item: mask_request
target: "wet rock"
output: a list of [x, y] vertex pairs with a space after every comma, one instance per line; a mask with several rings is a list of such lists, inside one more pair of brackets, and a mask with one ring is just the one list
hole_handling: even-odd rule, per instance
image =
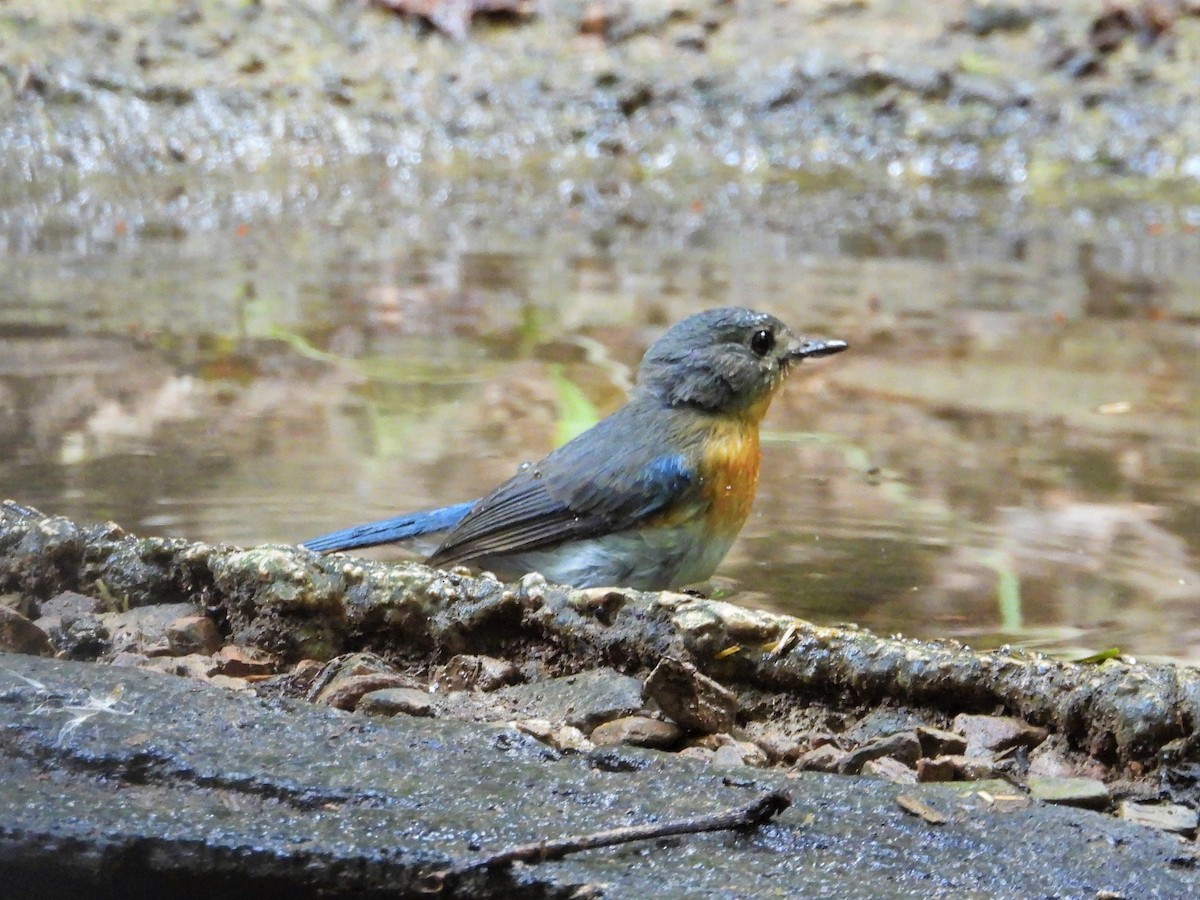
[[213, 654], [222, 646], [222, 638], [215, 624], [209, 617], [202, 615], [192, 615], [176, 619], [166, 628], [166, 638], [171, 651], [178, 655], [190, 653]]
[[748, 739], [752, 740], [765, 752], [772, 763], [793, 764], [807, 748], [807, 744], [768, 723], [755, 722], [753, 727], [747, 727], [743, 732]]
[[795, 763], [796, 768], [804, 770], [831, 773], [841, 771], [842, 765], [849, 753], [833, 744], [824, 744], [802, 754]]
[[[60, 619], [57, 629], [47, 631], [60, 656], [69, 659], [85, 661], [95, 660], [110, 650], [109, 632], [96, 615], [87, 614], [67, 615]], [[44, 617], [39, 623], [45, 621], [54, 617]]]
[[577, 727], [566, 725], [556, 727], [546, 719], [528, 719], [513, 723], [517, 729], [562, 752], [582, 752], [594, 748], [594, 744]]
[[956, 733], [928, 726], [918, 726], [915, 731], [921, 746], [922, 754], [927, 757], [936, 757], [946, 755], [964, 754], [968, 745], [965, 737]]
[[958, 769], [953, 759], [946, 757], [917, 759], [916, 768], [917, 781], [922, 783], [945, 782], [955, 780], [958, 775]]
[[439, 689], [452, 691], [457, 690], [477, 690], [485, 692], [493, 691], [503, 686], [513, 684], [521, 680], [520, 670], [513, 662], [488, 656], [461, 654], [452, 658], [443, 666], [437, 670], [435, 681]]
[[[810, 777], [766, 770], [708, 770], [668, 755], [627, 747], [563, 757], [517, 731], [436, 719], [399, 717], [350, 728], [346, 716], [307, 704], [285, 704], [145, 673], [12, 655], [1, 672], [0, 813], [7, 845], [22, 851], [0, 854], [0, 893], [17, 897], [128, 896], [134, 883], [148, 896], [229, 895], [231, 878], [250, 886], [232, 896], [249, 896], [263, 884], [294, 897], [416, 896], [430, 889], [429, 870], [464, 872], [451, 893], [471, 897], [570, 896], [584, 883], [604, 882], [613, 897], [693, 897], [737, 892], [749, 898], [812, 895], [814, 885], [850, 885], [855, 897], [889, 897], [902, 885], [917, 884], [922, 897], [961, 896], [967, 883], [981, 896], [1075, 897], [1102, 887], [1125, 896], [1189, 897], [1195, 893], [1195, 871], [1176, 837], [1079, 810], [1036, 804], [1014, 816], [1001, 796], [1012, 787], [1000, 782], [988, 802], [976, 786], [937, 785], [908, 791], [947, 816], [935, 842], [921, 819], [898, 815], [896, 786], [869, 779]], [[580, 853], [565, 864], [470, 868], [484, 854], [549, 836], [586, 834], [604, 828], [677, 821], [739, 808], [768, 788], [793, 793], [793, 808], [746, 836], [692, 835], [630, 847], [620, 853], [653, 854], [654, 865], [613, 865], [614, 853]], [[111, 698], [120, 686], [119, 705], [64, 734], [65, 715], [46, 715], [45, 694]]]
[[216, 674], [217, 669], [211, 656], [198, 654], [188, 654], [180, 657], [161, 657], [151, 658], [140, 668], [177, 676], [207, 681], [211, 675]]
[[1127, 800], [1120, 802], [1117, 813], [1119, 817], [1128, 821], [1173, 833], [1189, 836], [1193, 835], [1200, 824], [1200, 817], [1195, 810], [1178, 804], [1159, 804], [1141, 803]]
[[213, 655], [216, 671], [224, 675], [235, 677], [261, 676], [273, 673], [278, 667], [278, 661], [271, 655], [255, 648], [230, 644], [223, 647]]
[[55, 652], [48, 635], [27, 618], [8, 606], [0, 605], [0, 652], [27, 654], [48, 656]]
[[62, 591], [48, 600], [39, 602], [38, 607], [39, 616], [47, 617], [52, 616], [61, 618], [76, 617], [80, 615], [101, 613], [105, 611], [105, 604], [100, 599], [82, 594], [74, 591]]
[[955, 768], [956, 780], [973, 781], [979, 781], [992, 778], [996, 772], [996, 765], [990, 756], [971, 756], [949, 755], [941, 758]]
[[890, 756], [886, 756], [870, 760], [863, 765], [862, 774], [871, 777], [882, 778], [897, 784], [916, 784], [918, 780], [917, 772], [904, 763]]
[[315, 701], [338, 709], [349, 710], [355, 709], [360, 701], [366, 694], [382, 690], [411, 688], [412, 679], [397, 673], [381, 672], [367, 674], [339, 677], [318, 693]]
[[908, 731], [894, 734], [871, 741], [849, 752], [840, 762], [838, 771], [844, 774], [856, 774], [861, 771], [867, 761], [889, 756], [909, 765], [915, 764], [921, 753], [920, 742], [915, 732]]
[[395, 688], [423, 688], [417, 680], [402, 674], [380, 657], [372, 653], [360, 652], [338, 657], [323, 665], [312, 678], [305, 696], [310, 701], [343, 709], [354, 709], [364, 695], [373, 691]]
[[873, 710], [860, 718], [842, 733], [843, 740], [855, 744], [861, 744], [901, 732], [914, 731], [924, 726], [924, 720], [913, 712], [903, 709], [881, 708]]
[[396, 687], [373, 690], [363, 694], [355, 706], [356, 710], [367, 714], [389, 716], [401, 715], [418, 716], [434, 716], [434, 703], [428, 692], [412, 688]]
[[1028, 775], [1062, 778], [1067, 777], [1082, 777], [1099, 778], [1104, 772], [1103, 765], [1079, 754], [1071, 754], [1062, 735], [1052, 735], [1030, 754], [1029, 761]]
[[1035, 799], [1054, 804], [1099, 810], [1107, 807], [1111, 801], [1111, 795], [1107, 786], [1099, 780], [1090, 778], [1033, 776], [1028, 779], [1028, 787], [1031, 796]]
[[1045, 729], [1012, 717], [959, 714], [954, 718], [953, 728], [967, 739], [966, 756], [976, 756], [990, 755], [1014, 747], [1035, 748], [1045, 740], [1048, 734]]
[[716, 755], [716, 750], [698, 746], [688, 746], [678, 751], [677, 755], [687, 758], [696, 760], [705, 764], [712, 765]]
[[597, 726], [590, 734], [591, 741], [598, 746], [622, 744], [635, 746], [657, 748], [667, 748], [678, 742], [683, 733], [681, 729], [672, 723], [644, 716], [626, 716]]
[[150, 658], [144, 654], [132, 651], [120, 651], [112, 656], [108, 664], [115, 667], [138, 668], [143, 668]]
[[248, 691], [252, 688], [248, 679], [229, 676], [218, 673], [210, 675], [207, 679], [209, 684], [229, 690]]
[[136, 607], [123, 612], [100, 614], [99, 620], [109, 632], [111, 640], [111, 652], [129, 650], [155, 655], [197, 653], [209, 654], [215, 651], [220, 644], [208, 647], [197, 646], [186, 649], [173, 649], [167, 633], [173, 623], [182, 618], [198, 616], [202, 610], [197, 604], [178, 603]]
[[690, 663], [667, 657], [659, 663], [646, 679], [643, 698], [656, 702], [661, 710], [685, 730], [706, 733], [726, 732], [735, 725], [738, 709], [738, 700], [736, 694], [700, 672]]
[[612, 669], [601, 668], [574, 675], [558, 677], [531, 684], [506, 687], [492, 693], [492, 697], [517, 709], [528, 711], [535, 717], [568, 724], [589, 731], [602, 722], [634, 714], [642, 708], [642, 683], [639, 679], [624, 675]]
[[712, 765], [719, 767], [749, 766], [756, 767], [762, 767], [768, 765], [768, 759], [764, 751], [756, 744], [747, 741], [729, 740], [718, 747], [712, 761]]

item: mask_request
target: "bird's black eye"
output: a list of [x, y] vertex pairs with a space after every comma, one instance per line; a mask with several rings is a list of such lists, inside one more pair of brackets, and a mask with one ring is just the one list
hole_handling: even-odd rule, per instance
[[764, 357], [774, 349], [775, 345], [775, 336], [773, 332], [764, 329], [755, 332], [750, 339], [750, 348], [757, 356]]

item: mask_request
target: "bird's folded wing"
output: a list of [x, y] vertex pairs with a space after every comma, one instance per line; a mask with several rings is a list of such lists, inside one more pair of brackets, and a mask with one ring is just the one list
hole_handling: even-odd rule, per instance
[[682, 453], [627, 452], [599, 459], [599, 454], [567, 445], [536, 468], [526, 469], [485, 498], [455, 527], [428, 561], [431, 565], [452, 565], [491, 555], [514, 554], [634, 528], [645, 520], [692, 501], [699, 494], [697, 474]]

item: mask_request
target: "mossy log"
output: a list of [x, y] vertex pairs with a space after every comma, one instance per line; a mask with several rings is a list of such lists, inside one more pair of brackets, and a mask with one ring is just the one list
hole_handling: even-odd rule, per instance
[[413, 564], [388, 564], [341, 556], [321, 556], [298, 547], [274, 545], [246, 548], [129, 535], [116, 524], [82, 525], [5, 502], [0, 509], [0, 590], [45, 599], [66, 590], [94, 595], [119, 608], [185, 600], [200, 603], [232, 639], [275, 653], [285, 660], [323, 659], [348, 650], [370, 649], [410, 663], [431, 663], [463, 651], [539, 661], [557, 673], [608, 665], [629, 673], [646, 672], [667, 655], [690, 661], [706, 674], [761, 703], [764, 692], [776, 707], [817, 702], [836, 708], [895, 702], [944, 713], [1005, 712], [1061, 733], [1075, 746], [1107, 762], [1175, 762], [1196, 757], [1200, 741], [1200, 673], [1191, 668], [1110, 660], [1098, 665], [1073, 664], [1015, 650], [977, 652], [956, 643], [882, 638], [863, 630], [817, 626], [789, 617], [677, 593], [647, 593], [618, 589], [571, 590], [529, 575], [517, 585]]

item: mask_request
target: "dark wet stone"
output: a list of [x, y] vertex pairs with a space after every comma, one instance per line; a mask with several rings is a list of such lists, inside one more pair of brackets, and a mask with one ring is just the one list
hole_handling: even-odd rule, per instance
[[[88, 613], [74, 615], [67, 615], [59, 620], [57, 628], [52, 627], [47, 630], [58, 653], [67, 658], [77, 660], [94, 660], [110, 651], [109, 633], [98, 616]], [[39, 622], [52, 622], [55, 617], [43, 617]]]
[[683, 733], [678, 726], [668, 722], [644, 716], [626, 716], [597, 726], [591, 733], [590, 738], [592, 742], [599, 746], [622, 744], [634, 746], [658, 748], [667, 748], [678, 742]]
[[654, 701], [664, 713], [680, 726], [689, 731], [712, 733], [728, 731], [735, 725], [738, 709], [738, 700], [736, 694], [698, 671], [693, 664], [667, 657], [659, 663], [646, 679], [643, 694], [645, 699]]
[[363, 694], [355, 707], [357, 711], [373, 715], [393, 716], [397, 715], [420, 716], [434, 716], [433, 698], [427, 692], [412, 688], [397, 687], [374, 690]]
[[1075, 777], [1030, 776], [1026, 782], [1031, 797], [1049, 803], [1092, 809], [1105, 809], [1112, 800], [1108, 787], [1098, 779]]
[[8, 606], [0, 605], [0, 652], [41, 655], [52, 655], [54, 650], [48, 635], [27, 618]]
[[[312, 705], [272, 701], [146, 672], [11, 655], [0, 672], [0, 822], [0, 884], [14, 896], [217, 896], [245, 900], [275, 892], [299, 899], [418, 895], [438, 883], [445, 896], [488, 898], [520, 896], [570, 897], [584, 884], [604, 883], [606, 896], [674, 899], [726, 895], [732, 882], [743, 897], [832, 895], [847, 900], [896, 896], [896, 884], [915, 884], [921, 898], [961, 897], [964, 883], [986, 896], [1093, 896], [1105, 889], [1128, 897], [1193, 895], [1197, 879], [1175, 837], [1079, 810], [1035, 804], [1011, 809], [946, 785], [897, 787], [884, 781], [741, 769], [738, 776], [670, 755], [624, 747], [562, 756], [517, 731], [428, 718], [356, 719]], [[683, 836], [617, 851], [586, 852], [561, 861], [491, 869], [468, 869], [471, 860], [512, 845], [633, 824], [658, 823], [742, 806], [763, 791], [780, 788], [790, 792], [794, 803], [766, 828]], [[71, 713], [46, 713], [46, 693], [116, 704], [65, 731]], [[900, 792], [949, 814], [932, 841], [927, 822], [896, 809]]]
[[840, 762], [838, 771], [844, 774], [855, 774], [861, 771], [863, 766], [867, 761], [887, 756], [892, 757], [906, 764], [914, 764], [921, 755], [921, 746], [919, 740], [913, 731], [895, 733], [869, 742], [850, 751]]
[[610, 669], [598, 669], [579, 674], [549, 679], [531, 684], [508, 687], [494, 692], [491, 696], [533, 716], [572, 725], [589, 731], [602, 722], [636, 713], [642, 706], [642, 681]]

